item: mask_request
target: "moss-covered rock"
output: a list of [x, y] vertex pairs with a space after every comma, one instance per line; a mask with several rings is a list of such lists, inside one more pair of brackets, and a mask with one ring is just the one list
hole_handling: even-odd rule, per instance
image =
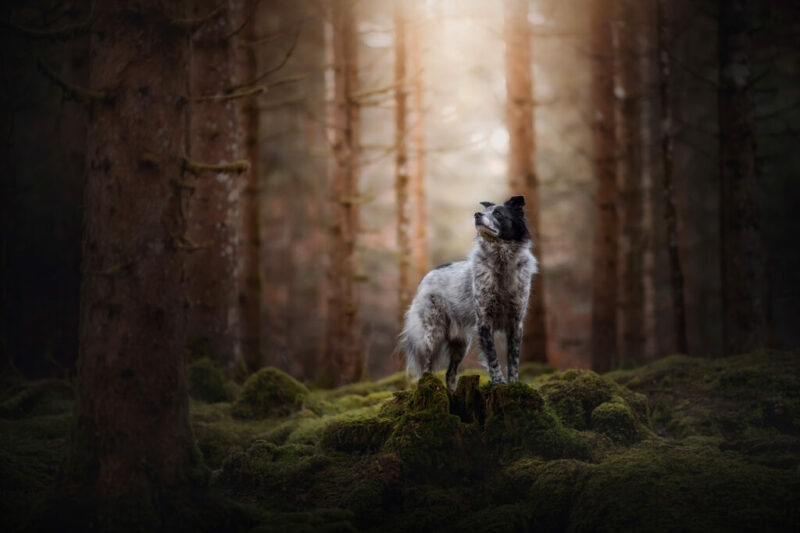
[[14, 418], [60, 414], [71, 410], [73, 403], [73, 389], [69, 382], [58, 379], [47, 379], [29, 382], [21, 380], [11, 383], [0, 395], [0, 418]]
[[226, 402], [232, 399], [226, 386], [222, 371], [209, 358], [203, 358], [190, 363], [187, 367], [187, 372], [189, 393], [192, 398], [196, 400], [211, 403]]
[[232, 408], [232, 413], [239, 418], [253, 419], [284, 415], [301, 408], [303, 401], [309, 393], [307, 388], [283, 372], [275, 368], [263, 368], [248, 378], [244, 384]]
[[378, 413], [380, 417], [394, 419], [398, 419], [408, 411], [412, 395], [412, 391], [405, 390], [403, 391], [395, 392], [391, 399], [382, 404]]
[[515, 382], [505, 385], [497, 385], [488, 390], [486, 408], [486, 418], [484, 428], [487, 441], [492, 451], [505, 459], [512, 459], [527, 454], [540, 455], [547, 458], [557, 458], [566, 457], [589, 458], [589, 449], [587, 443], [577, 432], [563, 426], [551, 410], [545, 405], [542, 397], [536, 390], [521, 382]]
[[591, 424], [592, 430], [603, 434], [607, 436], [614, 442], [618, 444], [630, 444], [638, 440], [639, 434], [636, 420], [628, 406], [621, 401], [609, 401], [601, 404], [594, 409], [591, 414]]
[[412, 411], [416, 412], [443, 413], [449, 413], [449, 398], [447, 390], [442, 381], [436, 376], [430, 373], [424, 373], [420, 378], [410, 398], [408, 407]]
[[776, 531], [796, 530], [800, 522], [800, 508], [797, 504], [800, 493], [800, 480], [795, 472], [787, 472], [750, 464], [720, 452], [706, 440], [688, 440], [681, 442], [650, 439], [595, 466], [572, 504], [569, 521], [569, 528], [576, 531]]
[[321, 437], [321, 443], [324, 448], [330, 450], [349, 452], [375, 452], [381, 448], [395, 427], [393, 421], [385, 418], [369, 418], [365, 419], [342, 420], [326, 425]]
[[459, 437], [460, 419], [456, 416], [447, 413], [424, 411], [410, 413], [403, 415], [384, 446], [386, 450], [396, 454], [406, 465], [411, 476], [420, 479], [433, 478], [442, 471], [450, 473], [457, 468], [459, 456]]

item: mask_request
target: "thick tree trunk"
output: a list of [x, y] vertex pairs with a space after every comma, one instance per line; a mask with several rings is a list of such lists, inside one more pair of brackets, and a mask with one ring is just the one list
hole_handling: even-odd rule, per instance
[[[260, 267], [261, 234], [260, 227], [260, 186], [259, 114], [257, 103], [250, 99], [243, 99], [238, 106], [238, 120], [242, 130], [242, 148], [251, 167], [244, 177], [245, 182], [241, 197], [241, 237], [238, 250], [240, 265], [239, 287], [238, 291], [241, 317], [241, 349], [246, 365], [251, 371], [259, 368], [264, 363], [261, 352], [261, 299], [262, 281]], [[251, 14], [237, 40], [239, 51], [237, 58], [238, 84], [254, 79], [258, 74], [258, 65], [255, 47], [243, 45], [256, 39], [259, 13], [256, 8]], [[239, 10], [242, 16], [247, 16], [249, 5], [257, 0], [251, 0], [245, 8]]]
[[422, 58], [420, 48], [421, 44], [422, 22], [419, 10], [413, 10], [411, 18], [412, 22], [409, 33], [409, 60], [410, 82], [412, 89], [411, 142], [413, 147], [412, 154], [412, 163], [410, 167], [410, 179], [414, 209], [412, 217], [411, 245], [413, 258], [414, 272], [412, 278], [415, 284], [421, 280], [430, 268], [430, 258], [427, 237], [427, 200], [425, 184], [425, 150], [423, 88], [422, 86], [423, 74]]
[[[186, 257], [186, 278], [188, 309], [186, 338], [188, 347], [193, 357], [210, 356], [230, 372], [241, 359], [238, 264], [237, 253], [239, 246], [241, 221], [239, 203], [241, 171], [196, 170], [188, 208], [188, 235], [197, 248]], [[208, 96], [223, 95], [233, 78], [236, 62], [233, 40], [224, 38], [239, 20], [232, 17], [232, 9], [227, 9], [204, 25], [191, 39], [190, 80], [190, 123], [188, 156], [190, 160], [209, 164], [232, 163], [238, 154], [238, 126], [235, 103], [231, 100], [207, 99]], [[199, 18], [214, 11], [219, 5], [218, 0], [190, 0], [189, 17]]]
[[754, 103], [752, 92], [752, 73], [750, 60], [751, 38], [749, 1], [745, 0], [720, 0], [719, 5], [719, 109], [721, 204], [722, 215], [721, 228], [722, 245], [721, 264], [724, 348], [727, 354], [751, 350], [764, 346], [767, 342], [768, 328], [765, 297], [765, 259], [755, 205], [757, 175]]
[[408, 85], [406, 69], [406, 16], [402, 0], [395, 0], [394, 11], [395, 43], [395, 189], [397, 212], [397, 227], [396, 232], [397, 242], [398, 280], [398, 321], [399, 329], [403, 328], [404, 314], [411, 301], [412, 295], [410, 278], [411, 256], [409, 206], [409, 168], [407, 144], [407, 89]]
[[591, 48], [593, 52], [591, 95], [594, 112], [592, 139], [593, 145], [593, 168], [595, 183], [594, 247], [593, 251], [592, 338], [591, 367], [598, 372], [609, 371], [617, 358], [617, 264], [618, 242], [616, 163], [616, 130], [614, 88], [614, 52], [611, 19], [614, 0], [597, 0], [592, 3], [591, 20]]
[[[528, 0], [505, 0], [505, 25], [506, 53], [505, 60], [507, 96], [506, 105], [506, 118], [510, 141], [509, 158], [509, 177], [511, 193], [525, 195], [527, 211], [537, 257], [542, 265], [542, 254], [540, 234], [538, 181], [535, 169], [535, 149], [530, 39], [530, 24], [528, 20]], [[533, 281], [521, 348], [522, 361], [547, 361], [547, 336], [543, 284], [543, 269], [540, 265], [540, 271]]]
[[659, 64], [659, 90], [661, 121], [661, 161], [663, 168], [661, 205], [667, 234], [667, 243], [670, 271], [670, 285], [674, 326], [675, 350], [679, 353], [688, 354], [685, 311], [684, 279], [679, 250], [679, 241], [677, 218], [675, 181], [673, 173], [674, 141], [672, 130], [674, 121], [671, 94], [671, 68], [667, 37], [667, 21], [666, 16], [668, 5], [667, 0], [657, 0], [657, 37]]
[[332, 36], [334, 67], [334, 84], [333, 137], [334, 166], [332, 179], [330, 253], [330, 260], [328, 280], [328, 315], [326, 353], [326, 362], [330, 370], [330, 377], [333, 383], [341, 383], [358, 380], [363, 376], [364, 362], [361, 347], [360, 323], [355, 281], [356, 267], [355, 251], [359, 228], [359, 109], [357, 101], [350, 96], [358, 91], [357, 50], [356, 27], [353, 0], [333, 0], [332, 5]]
[[620, 120], [619, 131], [621, 148], [618, 183], [619, 241], [619, 290], [618, 294], [620, 343], [619, 348], [619, 362], [634, 362], [642, 360], [644, 352], [644, 271], [643, 267], [644, 251], [643, 229], [642, 146], [640, 136], [642, 124], [641, 107], [642, 86], [640, 73], [641, 35], [640, 5], [634, 0], [619, 0], [618, 5], [619, 46], [618, 51], [618, 83], [622, 93], [618, 99]]
[[91, 49], [91, 90], [114, 96], [111, 100], [94, 102], [88, 136], [86, 220], [83, 248], [83, 283], [80, 322], [80, 351], [75, 430], [66, 479], [87, 496], [101, 500], [137, 499], [144, 502], [160, 493], [186, 484], [199, 460], [189, 424], [184, 361], [184, 319], [182, 287], [183, 256], [187, 244], [185, 215], [186, 190], [182, 184], [182, 155], [185, 149], [189, 46], [184, 29], [171, 23], [186, 16], [184, 3], [152, 0], [136, 2], [136, 9], [109, 3], [96, 3]]

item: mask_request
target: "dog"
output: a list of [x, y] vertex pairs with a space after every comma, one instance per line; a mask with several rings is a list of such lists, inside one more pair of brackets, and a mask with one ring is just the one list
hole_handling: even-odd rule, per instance
[[518, 365], [524, 319], [528, 306], [532, 278], [538, 272], [538, 263], [531, 251], [532, 243], [523, 207], [525, 203], [523, 196], [514, 196], [501, 205], [480, 201], [484, 209], [473, 215], [477, 233], [474, 245], [466, 260], [442, 265], [427, 273], [421, 282], [405, 316], [404, 328], [400, 335], [400, 349], [405, 354], [407, 372], [414, 375], [433, 371], [435, 365], [447, 364], [446, 383], [449, 390], [454, 392], [459, 365], [476, 336], [480, 349], [479, 359], [489, 372], [492, 385], [505, 383], [494, 345], [495, 333], [505, 334], [507, 343], [507, 367], [508, 381], [518, 381]]

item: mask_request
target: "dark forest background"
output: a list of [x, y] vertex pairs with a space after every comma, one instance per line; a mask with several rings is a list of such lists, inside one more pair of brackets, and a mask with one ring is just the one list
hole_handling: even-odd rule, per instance
[[[2, 376], [66, 379], [76, 391], [74, 446], [61, 473], [101, 492], [129, 486], [172, 486], [197, 464], [188, 417], [186, 365], [209, 360], [225, 379], [240, 383], [262, 367], [275, 367], [315, 390], [380, 379], [405, 367], [395, 348], [404, 313], [422, 276], [436, 265], [465, 258], [475, 234], [472, 217], [481, 201], [502, 202], [512, 194], [524, 194], [541, 273], [534, 280], [521, 361], [604, 372], [623, 371], [675, 354], [712, 359], [764, 349], [791, 351], [800, 347], [800, 178], [800, 9], [795, 1], [705, 0], [418, 0], [146, 0], [123, 2], [40, 0], [5, 2], [0, 10], [0, 218], [0, 343]], [[173, 454], [148, 453], [152, 468], [146, 476], [128, 463], [142, 448], [184, 450]], [[84, 435], [128, 435], [123, 445], [111, 439], [81, 440]]]

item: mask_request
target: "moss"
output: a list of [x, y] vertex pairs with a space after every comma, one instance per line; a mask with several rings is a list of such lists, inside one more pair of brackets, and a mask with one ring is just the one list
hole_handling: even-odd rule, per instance
[[553, 373], [557, 370], [546, 363], [536, 362], [527, 362], [519, 365], [519, 378], [522, 380], [529, 381], [536, 377]]
[[509, 459], [517, 458], [525, 454], [534, 454], [549, 458], [571, 457], [588, 458], [589, 454], [588, 445], [578, 433], [564, 427], [550, 409], [544, 405], [544, 400], [536, 390], [521, 382], [517, 382], [504, 385], [498, 385], [491, 388], [488, 395], [486, 406], [485, 434], [491, 450], [502, 458]]
[[404, 465], [397, 455], [389, 453], [377, 455], [374, 460], [370, 461], [360, 478], [348, 492], [342, 503], [343, 507], [352, 511], [360, 525], [378, 522], [384, 517], [386, 512], [396, 505], [400, 498], [400, 494], [402, 489]]
[[600, 405], [616, 398], [627, 406], [637, 422], [644, 422], [647, 417], [647, 398], [589, 370], [569, 370], [564, 372], [553, 374], [541, 387], [541, 391], [545, 398], [547, 404], [551, 406], [564, 424], [575, 429], [584, 430], [591, 428], [591, 416], [594, 409]]
[[248, 378], [233, 406], [233, 415], [239, 418], [265, 418], [269, 416], [284, 415], [301, 408], [302, 402], [309, 393], [307, 388], [280, 370], [273, 368], [263, 368]]
[[646, 530], [651, 531], [775, 531], [795, 529], [800, 522], [800, 511], [796, 504], [800, 495], [800, 482], [796, 474], [745, 463], [710, 446], [704, 441], [671, 442], [651, 439], [594, 467], [579, 495], [575, 498], [570, 515], [570, 529], [586, 531]]
[[226, 402], [232, 399], [226, 387], [222, 372], [209, 358], [203, 358], [189, 364], [187, 367], [189, 393], [191, 397], [197, 400], [209, 403]]
[[396, 454], [408, 467], [409, 475], [418, 479], [425, 479], [433, 477], [442, 472], [452, 473], [458, 466], [460, 420], [457, 416], [439, 412], [424, 411], [410, 413], [403, 415], [386, 443], [385, 449]]
[[400, 391], [394, 393], [391, 399], [383, 403], [380, 408], [379, 416], [385, 418], [398, 419], [408, 411], [410, 402], [412, 395], [412, 391]]
[[603, 403], [596, 407], [591, 414], [591, 422], [592, 430], [603, 434], [607, 436], [614, 442], [618, 444], [630, 444], [637, 440], [639, 436], [637, 427], [637, 423], [629, 407], [622, 402], [613, 401]]
[[430, 373], [424, 373], [420, 378], [411, 396], [409, 403], [409, 409], [416, 412], [420, 412], [424, 411], [432, 413], [449, 413], [449, 399], [447, 391], [441, 379]]
[[19, 418], [24, 417], [60, 414], [71, 411], [73, 403], [73, 390], [71, 384], [65, 381], [56, 379], [48, 379], [36, 381], [17, 381], [3, 391], [0, 403], [0, 418]]
[[321, 443], [323, 447], [330, 450], [350, 452], [374, 452], [380, 449], [394, 428], [393, 420], [379, 418], [370, 418], [368, 419], [342, 420], [327, 425], [321, 436]]
[[679, 438], [695, 435], [712, 436], [733, 441], [748, 439], [771, 438], [781, 434], [800, 435], [800, 369], [797, 352], [756, 351], [752, 353], [718, 359], [705, 359], [682, 356], [672, 356], [634, 370], [613, 373], [608, 376], [629, 388], [647, 395], [651, 406], [650, 419], [654, 430], [661, 435]]

